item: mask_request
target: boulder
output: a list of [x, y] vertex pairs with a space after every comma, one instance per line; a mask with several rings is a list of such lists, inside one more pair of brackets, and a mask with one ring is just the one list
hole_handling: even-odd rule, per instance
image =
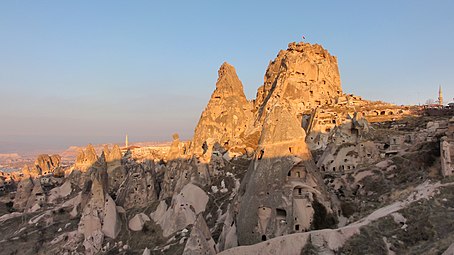
[[128, 227], [133, 231], [140, 231], [144, 228], [143, 227], [147, 221], [150, 221], [150, 219], [147, 215], [143, 213], [138, 213], [140, 214], [136, 214], [130, 221], [129, 219]]
[[201, 254], [212, 255], [216, 254], [215, 243], [211, 235], [210, 229], [208, 227], [201, 213], [197, 218], [191, 231], [190, 237], [186, 243], [183, 253], [183, 255], [196, 255]]
[[60, 186], [56, 187], [49, 191], [49, 193], [48, 202], [52, 203], [56, 201], [56, 200], [60, 198], [64, 198], [71, 194], [72, 190], [72, 186], [70, 181], [66, 181]]
[[[164, 214], [160, 217], [158, 216], [163, 212], [153, 214], [152, 218], [160, 225], [163, 230], [163, 236], [167, 237], [176, 232], [183, 229], [196, 221], [197, 214], [204, 211], [209, 198], [204, 191], [198, 187], [192, 184], [187, 184], [180, 193], [176, 194], [172, 199], [170, 206]], [[157, 210], [163, 211], [164, 205], [160, 204]]]
[[121, 228], [121, 221], [117, 211], [117, 208], [114, 201], [110, 196], [106, 194], [106, 201], [104, 207], [104, 213], [102, 231], [104, 235], [113, 239], [115, 239], [119, 233]]

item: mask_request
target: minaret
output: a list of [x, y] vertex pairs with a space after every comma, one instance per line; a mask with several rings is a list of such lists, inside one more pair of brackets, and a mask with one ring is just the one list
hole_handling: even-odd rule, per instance
[[128, 138], [128, 134], [126, 134], [125, 141], [125, 147], [128, 148], [129, 147]]
[[439, 89], [439, 91], [438, 102], [440, 106], [443, 106], [443, 102], [442, 89], [440, 84]]

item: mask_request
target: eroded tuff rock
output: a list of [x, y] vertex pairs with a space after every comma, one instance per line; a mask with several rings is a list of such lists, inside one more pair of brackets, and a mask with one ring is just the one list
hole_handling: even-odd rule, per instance
[[329, 134], [326, 139], [317, 149], [323, 150], [323, 153], [318, 160], [317, 165], [323, 172], [327, 171], [332, 172], [356, 169], [359, 164], [365, 164], [374, 162], [379, 159], [380, 154], [378, 148], [373, 142], [366, 139], [371, 125], [364, 119], [356, 114], [354, 116], [344, 123], [334, 128]]
[[[247, 101], [243, 90], [243, 86], [236, 73], [234, 67], [227, 63], [223, 63], [218, 72], [218, 78], [215, 91], [213, 93], [207, 106], [202, 114], [195, 131], [193, 139], [192, 150], [195, 154], [200, 155], [206, 154], [211, 155], [208, 151], [214, 143], [218, 143], [223, 147], [228, 148], [236, 146], [244, 146], [244, 141], [243, 136], [252, 118], [251, 103]], [[208, 139], [211, 139], [211, 146], [206, 144]]]
[[330, 55], [328, 51], [318, 44], [312, 45], [308, 43], [301, 42], [299, 43], [290, 43], [287, 50], [281, 50], [275, 60], [270, 63], [266, 71], [264, 84], [258, 89], [255, 104], [255, 108], [258, 110], [257, 121], [261, 122], [266, 115], [277, 102], [286, 107], [292, 115], [296, 116], [305, 110], [313, 108], [320, 105], [331, 103], [338, 96], [342, 94], [342, 90], [336, 57]]
[[43, 175], [49, 175], [53, 174], [58, 175], [60, 170], [61, 158], [60, 156], [55, 154], [55, 155], [42, 154], [37, 157], [37, 158], [32, 166], [25, 165], [22, 169], [22, 174], [27, 176], [36, 177]]
[[[420, 254], [439, 245], [445, 250], [454, 233], [448, 217], [453, 194], [449, 178], [442, 185], [434, 203], [425, 199], [415, 205], [414, 197], [429, 198], [434, 194], [432, 185], [416, 188], [427, 195], [413, 194], [414, 186], [437, 174], [440, 169], [439, 153], [443, 155], [441, 162], [445, 175], [451, 172], [449, 157], [453, 133], [446, 121], [432, 121], [417, 127], [393, 119], [404, 114], [400, 107], [383, 104], [370, 104], [359, 97], [342, 93], [338, 76], [336, 60], [319, 46], [293, 42], [269, 66], [255, 103], [246, 101], [241, 84], [232, 67], [226, 64], [221, 67], [216, 89], [197, 127], [195, 137], [198, 144], [191, 147], [175, 134], [172, 145], [156, 149], [151, 147], [106, 147], [98, 158], [92, 145], [80, 154], [74, 167], [64, 169], [72, 173], [67, 176], [42, 176], [35, 167], [24, 169], [40, 177], [0, 172], [0, 240], [4, 253], [27, 253], [74, 254], [123, 254], [211, 254], [224, 251], [228, 254], [301, 253], [311, 252], [319, 254], [344, 253], [341, 249], [349, 237], [356, 241], [371, 237], [374, 243], [380, 243], [384, 236], [388, 250]], [[399, 211], [405, 219], [403, 230], [400, 219], [395, 225], [384, 217], [390, 210], [399, 210], [390, 203], [403, 194], [410, 195], [402, 203], [417, 209], [411, 212]], [[364, 216], [368, 214], [385, 218], [378, 237], [376, 229], [363, 231], [363, 227], [375, 227]], [[19, 212], [8, 213], [10, 205], [7, 194], [18, 186], [13, 208]], [[405, 251], [412, 247], [428, 247], [423, 252]], [[415, 244], [412, 234], [424, 237]], [[424, 218], [429, 207], [435, 214]], [[441, 233], [447, 237], [439, 240], [433, 237]], [[339, 218], [339, 229], [322, 229], [334, 227]], [[440, 149], [440, 138], [446, 133], [447, 137], [442, 140]], [[431, 229], [424, 233], [425, 224]]]
[[185, 246], [183, 253], [185, 255], [196, 255], [201, 254], [212, 255], [216, 254], [215, 242], [211, 236], [211, 233], [202, 215], [199, 215], [196, 220], [193, 227], [189, 238]]
[[99, 176], [93, 178], [88, 196], [88, 201], [83, 208], [81, 218], [78, 227], [78, 231], [84, 235], [84, 239], [83, 243], [86, 253], [91, 254], [99, 252], [101, 248], [104, 236], [115, 239], [121, 228], [121, 221], [114, 201], [106, 192], [106, 183]]
[[127, 175], [121, 185], [116, 194], [117, 198], [116, 200], [118, 204], [122, 206], [126, 209], [129, 209], [135, 207], [140, 208], [145, 206], [151, 202], [156, 201], [158, 196], [158, 191], [156, 185], [155, 173], [151, 165], [143, 164], [132, 163], [132, 164], [127, 165], [128, 171]]
[[161, 183], [160, 199], [164, 199], [172, 197], [176, 193], [180, 192], [184, 186], [190, 183], [196, 184], [202, 186], [207, 186], [210, 182], [210, 167], [206, 164], [200, 163], [195, 157], [189, 160], [175, 160], [169, 161], [167, 165], [159, 170], [163, 176]]
[[106, 159], [106, 163], [108, 178], [108, 190], [109, 194], [113, 194], [117, 192], [120, 186], [127, 177], [127, 171], [125, 167], [122, 163], [122, 154], [120, 149], [118, 145], [114, 145], [111, 151], [107, 146], [103, 149]]
[[[252, 244], [278, 236], [333, 226], [336, 222], [337, 213], [334, 206], [314, 163], [310, 152], [305, 143], [305, 133], [298, 120], [284, 106], [276, 105], [266, 117], [255, 159], [251, 164], [241, 186], [237, 203], [230, 214], [237, 215], [232, 225], [235, 225], [238, 243], [240, 245]], [[231, 231], [230, 228], [223, 231]], [[226, 245], [221, 243], [220, 247]]]
[[32, 178], [28, 177], [29, 178], [24, 178], [19, 182], [16, 194], [15, 196], [14, 203], [13, 207], [17, 210], [22, 210], [26, 208], [29, 198], [32, 193], [34, 189], [35, 184]]
[[150, 221], [150, 219], [147, 215], [143, 213], [138, 213], [140, 214], [136, 214], [133, 218], [129, 220], [128, 226], [130, 230], [135, 231], [141, 231], [147, 221]]
[[166, 202], [161, 202], [152, 217], [154, 221], [160, 225], [163, 230], [163, 236], [167, 237], [179, 230], [181, 230], [187, 226], [194, 223], [196, 221], [197, 215], [204, 211], [209, 198], [203, 190], [194, 184], [189, 183], [183, 187], [183, 189], [173, 197], [170, 206], [167, 208]]
[[60, 165], [61, 161], [61, 157], [58, 155], [51, 155], [43, 154], [38, 156], [34, 163], [35, 167], [40, 173], [40, 175], [45, 175], [53, 173]]
[[86, 148], [85, 150], [80, 150], [76, 158], [74, 168], [83, 172], [87, 171], [92, 165], [93, 164], [97, 161], [98, 157], [93, 145], [89, 144]]
[[174, 133], [172, 136], [173, 140], [172, 142], [166, 158], [167, 161], [188, 158], [188, 155], [189, 149], [185, 143], [181, 142], [178, 134]]

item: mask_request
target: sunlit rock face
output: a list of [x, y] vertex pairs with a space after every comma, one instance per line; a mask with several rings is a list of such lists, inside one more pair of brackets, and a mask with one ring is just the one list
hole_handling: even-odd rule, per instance
[[93, 145], [89, 144], [86, 148], [85, 150], [80, 150], [76, 158], [75, 164], [74, 165], [74, 169], [79, 170], [82, 172], [85, 172], [97, 161], [98, 157]]
[[37, 158], [34, 163], [36, 169], [39, 171], [40, 175], [45, 175], [53, 173], [60, 165], [61, 161], [61, 157], [58, 155], [52, 155], [42, 154], [37, 157]]
[[266, 72], [263, 85], [258, 89], [256, 98], [255, 107], [258, 111], [257, 119], [263, 121], [263, 118], [277, 102], [289, 108], [289, 112], [295, 115], [313, 107], [330, 103], [338, 96], [342, 94], [341, 82], [338, 68], [337, 59], [321, 46], [316, 44], [312, 45], [308, 43], [301, 42], [299, 43], [290, 43], [287, 50], [281, 50], [275, 60], [270, 63]]
[[46, 175], [57, 174], [60, 169], [61, 162], [61, 158], [60, 156], [55, 154], [56, 155], [41, 154], [40, 156], [39, 154], [33, 165], [24, 165], [21, 171], [22, 174], [26, 176], [37, 177], [42, 175]]
[[[205, 154], [207, 149], [211, 149], [212, 145], [217, 143], [226, 148], [237, 146], [243, 146], [244, 142], [243, 138], [244, 132], [252, 119], [251, 104], [244, 95], [243, 86], [236, 73], [234, 67], [227, 63], [223, 63], [218, 72], [218, 78], [215, 91], [213, 93], [207, 106], [202, 114], [198, 124], [195, 130], [192, 147], [192, 151], [197, 155], [201, 155]], [[204, 150], [204, 143], [207, 146]]]
[[296, 117], [291, 115], [287, 109], [277, 104], [269, 113], [265, 120], [255, 159], [250, 166], [240, 189], [239, 200], [236, 222], [236, 226], [239, 245], [251, 244], [266, 240], [277, 236], [333, 226], [336, 222], [336, 215], [333, 211], [333, 204], [313, 161], [305, 142], [305, 133]]

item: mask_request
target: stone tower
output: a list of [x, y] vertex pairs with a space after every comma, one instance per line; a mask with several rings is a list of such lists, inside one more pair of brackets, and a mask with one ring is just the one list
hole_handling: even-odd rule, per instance
[[439, 91], [438, 102], [440, 106], [443, 106], [443, 102], [442, 89], [440, 84], [439, 89]]

